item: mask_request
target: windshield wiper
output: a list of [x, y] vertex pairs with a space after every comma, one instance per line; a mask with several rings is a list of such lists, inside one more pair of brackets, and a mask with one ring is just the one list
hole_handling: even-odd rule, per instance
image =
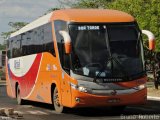
[[[126, 71], [125, 70], [123, 66], [121, 64], [115, 57], [111, 56], [106, 62], [106, 66], [108, 63], [108, 62], [112, 60], [116, 62], [115, 63], [120, 67], [122, 73], [126, 76], [123, 77], [126, 79], [130, 78], [128, 76], [128, 72]], [[103, 72], [104, 68], [105, 67], [103, 67], [95, 77], [94, 76], [93, 82], [97, 82], [97, 77], [98, 79]]]

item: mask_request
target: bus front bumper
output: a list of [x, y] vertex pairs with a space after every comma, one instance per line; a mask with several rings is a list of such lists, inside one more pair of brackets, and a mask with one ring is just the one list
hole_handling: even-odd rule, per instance
[[145, 104], [147, 100], [147, 88], [145, 88], [143, 89], [138, 91], [130, 94], [118, 95], [112, 95], [106, 96], [90, 94], [86, 93], [80, 92], [77, 90], [72, 89], [72, 106], [70, 107], [94, 107], [115, 106], [120, 106], [125, 105], [123, 106], [132, 105]]

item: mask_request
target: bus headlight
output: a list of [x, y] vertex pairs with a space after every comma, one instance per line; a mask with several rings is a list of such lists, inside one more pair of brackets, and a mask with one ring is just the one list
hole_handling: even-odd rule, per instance
[[146, 88], [146, 84], [141, 84], [143, 85], [139, 85], [138, 87], [140, 90]]
[[70, 83], [71, 88], [74, 89], [78, 89], [78, 85], [76, 85], [72, 83]]
[[86, 88], [82, 86], [78, 87], [78, 90], [81, 92], [85, 92], [86, 93], [87, 92], [87, 88]]
[[145, 88], [146, 88], [146, 84], [142, 84], [133, 88], [137, 90], [141, 90]]
[[72, 83], [70, 83], [71, 88], [77, 90], [81, 92], [85, 92], [85, 93], [90, 91], [90, 90], [83, 86], [79, 86]]

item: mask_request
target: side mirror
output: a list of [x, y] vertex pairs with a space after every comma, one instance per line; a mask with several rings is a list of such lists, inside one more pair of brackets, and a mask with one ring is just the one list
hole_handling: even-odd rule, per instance
[[68, 54], [72, 53], [71, 52], [71, 39], [69, 33], [65, 31], [60, 31], [59, 30], [60, 36], [61, 34], [64, 40], [65, 53]]
[[149, 46], [149, 50], [154, 50], [155, 48], [155, 37], [153, 33], [147, 30], [142, 30], [142, 33], [146, 35], [147, 36], [148, 36], [149, 44], [148, 48]]

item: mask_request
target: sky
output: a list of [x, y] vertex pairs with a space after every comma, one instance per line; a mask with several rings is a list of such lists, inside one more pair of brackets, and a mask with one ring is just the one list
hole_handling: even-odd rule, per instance
[[[3, 32], [10, 31], [11, 29], [8, 25], [9, 22], [31, 22], [36, 19], [40, 16], [41, 16], [45, 13], [51, 8], [54, 8], [62, 6], [58, 0], [0, 0], [0, 35]], [[0, 44], [4, 43], [3, 42], [3, 40], [0, 36]]]

